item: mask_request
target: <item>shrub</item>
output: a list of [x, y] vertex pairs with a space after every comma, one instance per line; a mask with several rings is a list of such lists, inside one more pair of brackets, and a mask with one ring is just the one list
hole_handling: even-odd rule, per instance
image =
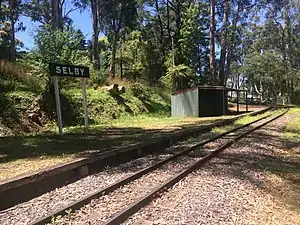
[[107, 80], [108, 75], [108, 71], [107, 73], [106, 69], [101, 68], [100, 71], [97, 71], [93, 69], [92, 68], [91, 73], [90, 77], [91, 77], [90, 83], [91, 83], [95, 86], [101, 86], [105, 85]]
[[148, 101], [151, 97], [151, 90], [150, 90], [142, 85], [143, 84], [137, 83], [136, 83], [131, 86], [131, 90], [133, 94], [133, 96], [134, 96], [141, 100], [142, 101]]
[[42, 88], [41, 87], [41, 83], [39, 78], [31, 74], [29, 68], [23, 65], [19, 65], [18, 63], [14, 63], [5, 61], [0, 61], [0, 78], [2, 85], [2, 91], [4, 92], [21, 91], [30, 91], [36, 93], [40, 92]]
[[292, 105], [293, 104], [300, 105], [300, 88], [299, 88], [295, 90], [294, 95], [291, 100]]

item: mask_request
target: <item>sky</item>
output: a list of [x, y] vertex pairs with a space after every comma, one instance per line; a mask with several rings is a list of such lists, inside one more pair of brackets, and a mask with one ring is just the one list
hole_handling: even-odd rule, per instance
[[[79, 29], [85, 34], [87, 39], [91, 39], [92, 33], [92, 22], [90, 10], [89, 11], [88, 9], [83, 12], [81, 14], [79, 10], [77, 10], [69, 14], [73, 21], [75, 28]], [[34, 47], [34, 43], [33, 36], [40, 23], [34, 22], [32, 22], [30, 18], [22, 16], [19, 18], [19, 22], [23, 22], [24, 26], [26, 27], [25, 31], [21, 31], [17, 33], [16, 32], [16, 37], [20, 40], [22, 40], [24, 44], [25, 44], [24, 49], [31, 49]], [[67, 8], [70, 8], [71, 6], [68, 2], [67, 4]]]

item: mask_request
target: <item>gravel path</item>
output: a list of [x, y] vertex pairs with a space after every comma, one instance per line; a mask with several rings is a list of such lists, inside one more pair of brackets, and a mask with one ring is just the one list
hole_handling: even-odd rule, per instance
[[[283, 127], [293, 116], [284, 116], [252, 134], [247, 138], [243, 139], [230, 149], [228, 149], [218, 157], [196, 172], [191, 174], [176, 185], [160, 198], [154, 200], [151, 204], [144, 208], [127, 220], [124, 224], [128, 225], [149, 224], [192, 224], [259, 224], [300, 225], [300, 212], [287, 203], [283, 198], [279, 198], [274, 192], [274, 188], [270, 184], [268, 174], [273, 172], [272, 163], [278, 163], [282, 166], [288, 164], [290, 169], [300, 168], [300, 158], [286, 159], [277, 154], [284, 148], [282, 141], [278, 138]], [[299, 195], [294, 197], [299, 199]], [[279, 192], [284, 191], [280, 188]]]
[[163, 182], [190, 165], [192, 163], [200, 158], [193, 158], [183, 157], [178, 160], [167, 164], [149, 174], [145, 175], [139, 179], [129, 184], [124, 186], [109, 194], [101, 197], [92, 201], [91, 203], [86, 205], [79, 210], [78, 210], [73, 214], [56, 219], [56, 224], [98, 224], [107, 220], [116, 212], [132, 203], [139, 198], [150, 192], [153, 188], [159, 185]]
[[153, 164], [159, 160], [164, 159], [171, 155], [165, 154], [145, 157], [111, 168], [107, 168], [102, 172], [92, 175], [86, 177], [68, 185], [54, 190], [24, 203], [18, 205], [0, 213], [0, 225], [24, 224], [46, 215], [52, 211], [59, 208], [64, 207], [73, 202], [97, 190], [105, 187], [123, 178], [132, 174], [137, 171]]
[[37, 219], [47, 215], [58, 208], [64, 207], [77, 200], [95, 191], [103, 188], [123, 178], [131, 175], [136, 172], [170, 156], [175, 153], [192, 146], [200, 140], [204, 140], [209, 138], [212, 134], [199, 135], [197, 138], [191, 138], [185, 141], [176, 144], [167, 149], [165, 153], [147, 156], [112, 168], [106, 168], [103, 172], [88, 176], [75, 182], [47, 193], [31, 200], [15, 206], [7, 210], [0, 211], [0, 225], [23, 224], [27, 224]]
[[[40, 196], [29, 201], [18, 205], [7, 210], [0, 212], [0, 224], [26, 224], [46, 215], [51, 212], [67, 205], [95, 191], [103, 188], [141, 169], [151, 165], [158, 161], [166, 158], [171, 155], [167, 154], [178, 152], [212, 136], [211, 132], [198, 137], [189, 139], [179, 143], [166, 150], [166, 153], [160, 155], [144, 157], [113, 168], [109, 168], [97, 174], [86, 177], [73, 183]], [[64, 217], [58, 220], [62, 223], [66, 223], [70, 224], [72, 220], [82, 223], [86, 218], [97, 223], [108, 219], [111, 213], [124, 206], [141, 196], [145, 194], [153, 188], [173, 175], [194, 162], [206, 152], [228, 141], [228, 137], [217, 141], [212, 144], [207, 144], [200, 154], [196, 154], [194, 158], [190, 159], [184, 157], [163, 167], [155, 172], [145, 176], [140, 179], [108, 195], [94, 201], [71, 216]], [[100, 205], [94, 208], [102, 208], [95, 214], [102, 212], [101, 218], [93, 218], [82, 217], [83, 214], [87, 215], [87, 212], [92, 213], [91, 208], [97, 205]], [[129, 189], [137, 190], [126, 197], [122, 203], [111, 204], [109, 199], [112, 197], [119, 203], [118, 196], [124, 197]], [[115, 207], [102, 207], [113, 205]], [[102, 200], [106, 200], [103, 204]]]
[[[199, 150], [197, 155], [192, 158], [187, 157], [183, 157], [160, 168], [151, 173], [146, 175], [139, 179], [107, 195], [94, 200], [89, 204], [67, 216], [57, 218], [56, 221], [59, 224], [98, 224], [107, 220], [116, 212], [132, 203], [152, 190], [152, 189], [184, 169], [199, 159], [200, 159]], [[193, 145], [199, 142], [199, 139], [192, 138], [173, 147], [167, 150], [173, 152], [173, 153]], [[219, 146], [227, 142], [230, 137], [233, 137], [237, 135], [232, 134], [225, 138], [215, 141], [213, 145], [210, 144], [200, 150], [205, 152], [210, 150], [214, 147]], [[244, 132], [246, 128], [237, 133]]]

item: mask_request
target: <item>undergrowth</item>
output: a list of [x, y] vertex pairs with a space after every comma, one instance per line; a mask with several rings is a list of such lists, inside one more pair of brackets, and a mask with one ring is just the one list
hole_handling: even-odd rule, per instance
[[283, 138], [287, 139], [289, 141], [295, 142], [299, 142], [300, 138], [300, 107], [296, 107], [289, 110], [289, 114], [293, 116], [294, 117], [290, 122], [289, 121], [285, 127], [283, 134]]
[[[41, 132], [55, 129], [55, 111], [54, 96], [49, 98], [42, 104], [51, 108], [52, 113], [44, 113], [47, 119], [43, 118], [42, 125], [38, 118], [31, 121], [27, 118], [32, 114], [32, 109], [37, 114], [44, 110], [36, 103], [40, 104], [45, 88], [45, 79], [41, 79], [28, 65], [21, 65], [18, 63], [13, 63], [0, 61], [0, 136], [15, 135], [21, 135], [30, 132]], [[89, 119], [89, 124], [94, 125], [108, 124], [113, 120], [130, 120], [133, 116], [144, 115], [150, 115], [150, 117], [156, 117], [159, 115], [169, 116], [170, 108], [170, 102], [169, 95], [159, 88], [150, 86], [142, 82], [132, 82], [128, 80], [112, 79], [108, 79], [104, 84], [108, 85], [116, 83], [125, 87], [125, 93], [120, 95], [113, 96], [103, 87], [95, 86], [91, 80], [88, 81], [87, 90], [87, 95]], [[70, 79], [65, 78], [60, 80], [62, 118], [64, 127], [83, 126], [84, 122], [83, 115], [83, 105], [82, 92], [80, 80]], [[36, 129], [29, 129], [33, 124]]]

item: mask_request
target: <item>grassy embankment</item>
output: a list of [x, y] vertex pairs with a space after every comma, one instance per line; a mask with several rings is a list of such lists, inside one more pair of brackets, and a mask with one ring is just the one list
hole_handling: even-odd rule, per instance
[[[58, 138], [54, 116], [44, 111], [41, 105], [41, 96], [44, 90], [45, 80], [33, 71], [18, 65], [2, 63], [0, 69], [0, 87], [1, 91], [0, 102], [0, 143], [0, 179], [3, 179], [71, 160], [93, 150], [103, 151], [109, 148], [142, 142], [150, 138], [160, 136], [172, 131], [197, 126], [203, 126], [225, 118], [221, 117], [207, 118], [170, 118], [170, 101], [169, 94], [158, 88], [138, 83], [122, 82], [126, 89], [125, 93], [119, 96], [112, 96], [102, 86], [96, 87], [90, 83], [87, 90], [87, 94], [90, 124], [89, 130], [85, 131], [83, 127], [83, 112], [80, 82], [75, 80], [62, 80], [61, 90], [62, 108], [65, 135]], [[52, 105], [53, 109], [53, 102], [49, 101], [46, 106]], [[75, 84], [70, 86], [66, 82], [74, 82]]]
[[[112, 147], [124, 146], [134, 143], [139, 143], [151, 138], [164, 135], [175, 130], [196, 126], [200, 127], [224, 119], [224, 117], [202, 118], [170, 118], [170, 102], [169, 95], [160, 89], [137, 83], [122, 82], [126, 89], [125, 93], [120, 96], [112, 96], [102, 87], [95, 88], [92, 84], [88, 85], [87, 93], [90, 123], [89, 131], [85, 131], [83, 127], [83, 113], [80, 83], [66, 88], [63, 79], [62, 92], [62, 106], [65, 136], [61, 137], [57, 136], [55, 120], [41, 110], [37, 100], [41, 95], [45, 82], [34, 76], [34, 73], [27, 73], [23, 68], [10, 66], [7, 71], [3, 71], [0, 78], [4, 95], [0, 95], [2, 102], [0, 116], [0, 136], [5, 136], [0, 139], [0, 180], [68, 161], [94, 151], [103, 151]], [[33, 112], [42, 114], [36, 119], [32, 121], [28, 116]], [[239, 121], [237, 125], [243, 122]], [[247, 120], [255, 119], [256, 117]]]

